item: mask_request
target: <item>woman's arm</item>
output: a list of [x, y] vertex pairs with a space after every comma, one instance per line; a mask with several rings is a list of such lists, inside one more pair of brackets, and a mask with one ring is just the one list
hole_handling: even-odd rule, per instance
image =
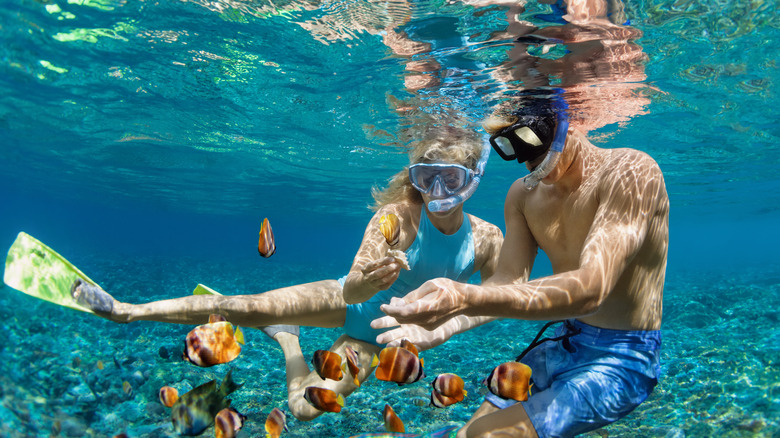
[[416, 223], [413, 219], [411, 207], [405, 204], [390, 204], [377, 211], [370, 221], [365, 230], [362, 242], [344, 284], [343, 291], [344, 300], [349, 304], [364, 302], [380, 291], [389, 288], [397, 279], [402, 267], [393, 257], [386, 255], [390, 247], [380, 230], [379, 221], [383, 215], [394, 213], [401, 219], [401, 231], [398, 244], [391, 249], [406, 250], [411, 245], [416, 235]]

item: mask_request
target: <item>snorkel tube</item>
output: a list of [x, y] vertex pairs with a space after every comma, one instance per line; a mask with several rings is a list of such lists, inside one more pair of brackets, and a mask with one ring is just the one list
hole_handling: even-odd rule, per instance
[[548, 175], [556, 166], [561, 153], [564, 149], [569, 123], [568, 115], [566, 111], [568, 106], [561, 95], [562, 91], [561, 89], [553, 101], [553, 106], [557, 116], [557, 124], [555, 133], [549, 150], [543, 161], [529, 174], [523, 178], [526, 190], [530, 191], [536, 187], [540, 181]]
[[484, 173], [485, 167], [489, 157], [491, 149], [490, 143], [484, 139], [482, 151], [471, 181], [459, 192], [449, 197], [442, 199], [436, 199], [429, 202], [428, 207], [429, 211], [434, 212], [442, 212], [447, 211], [464, 202], [471, 197], [476, 190]]

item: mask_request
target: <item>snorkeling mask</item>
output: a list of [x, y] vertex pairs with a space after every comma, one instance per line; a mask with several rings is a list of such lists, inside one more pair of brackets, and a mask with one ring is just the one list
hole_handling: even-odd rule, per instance
[[[471, 197], [476, 190], [484, 173], [485, 167], [489, 157], [491, 149], [489, 143], [485, 141], [475, 170], [471, 170], [461, 166], [450, 164], [417, 164], [410, 166], [410, 180], [415, 187], [423, 193], [428, 193], [420, 189], [412, 176], [413, 168], [422, 168], [427, 165], [430, 170], [437, 166], [441, 168], [441, 173], [431, 179], [428, 187], [423, 184], [419, 186], [430, 190], [434, 189], [437, 184], [441, 187], [442, 191], [451, 196], [441, 199], [437, 199], [431, 200], [428, 204], [428, 210], [432, 212], [442, 212], [447, 211], [461, 204]], [[462, 177], [462, 179], [454, 178], [454, 174], [450, 174], [450, 185], [449, 189], [447, 179], [440, 176], [445, 172], [443, 167], [448, 167], [447, 171], [455, 172], [454, 168], [459, 167], [468, 172], [468, 177]], [[462, 181], [457, 184], [456, 181]]]
[[545, 97], [539, 97], [533, 98], [513, 113], [518, 119], [515, 123], [493, 134], [490, 138], [490, 143], [501, 158], [508, 161], [516, 159], [521, 163], [534, 160], [545, 154], [545, 159], [528, 175], [523, 178], [527, 189], [531, 190], [545, 177], [553, 170], [564, 147], [568, 129], [567, 105], [561, 96], [562, 90], [556, 90], [554, 95], [549, 98]]
[[466, 186], [473, 176], [474, 172], [461, 165], [436, 163], [429, 164], [425, 163], [418, 163], [409, 167], [409, 178], [412, 185], [419, 191], [424, 194], [428, 194], [434, 197], [440, 198], [444, 198], [455, 194]]

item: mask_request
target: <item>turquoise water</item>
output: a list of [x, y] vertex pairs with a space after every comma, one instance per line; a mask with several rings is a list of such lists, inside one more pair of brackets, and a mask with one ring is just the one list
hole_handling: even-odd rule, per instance
[[[140, 302], [189, 294], [198, 282], [226, 293], [253, 293], [307, 281], [339, 277], [348, 270], [369, 217], [370, 186], [382, 184], [407, 161], [401, 147], [414, 135], [413, 125], [453, 111], [474, 122], [486, 116], [508, 90], [543, 85], [563, 86], [577, 118], [598, 146], [639, 148], [655, 158], [664, 172], [671, 202], [669, 261], [664, 304], [663, 378], [649, 400], [627, 417], [587, 436], [656, 437], [780, 437], [780, 264], [774, 250], [780, 245], [779, 114], [777, 108], [779, 22], [774, 1], [632, 1], [625, 4], [631, 30], [643, 35], [613, 45], [625, 56], [612, 58], [576, 47], [528, 50], [538, 57], [532, 70], [508, 53], [513, 36], [507, 29], [507, 6], [419, 1], [372, 2], [164, 1], [50, 1], [2, 0], [0, 10], [0, 247], [8, 248], [19, 231], [26, 231], [54, 248], [121, 301]], [[230, 367], [244, 387], [235, 394], [234, 405], [250, 418], [242, 434], [261, 437], [266, 414], [274, 407], [286, 408], [283, 360], [280, 349], [260, 332], [247, 330], [247, 346], [236, 362], [202, 370], [178, 360], [182, 340], [191, 327], [142, 322], [122, 326], [35, 300], [5, 287], [0, 290], [0, 399], [0, 436], [173, 436], [168, 411], [157, 402], [157, 389], [166, 384], [188, 389], [225, 374]], [[478, 328], [424, 354], [428, 380], [401, 388], [372, 379], [349, 398], [342, 414], [326, 414], [307, 424], [289, 417], [289, 436], [345, 436], [382, 430], [381, 409], [389, 402], [413, 433], [465, 422], [481, 402], [481, 381], [494, 366], [515, 356], [533, 338], [541, 322], [502, 321]], [[523, 170], [494, 156], [467, 211], [503, 227], [502, 205], [507, 187]], [[455, 372], [465, 379], [469, 395], [464, 402], [440, 411], [427, 405], [430, 379], [441, 372]], [[270, 260], [256, 256], [257, 231], [264, 216], [273, 224], [278, 251]], [[306, 354], [331, 345], [340, 331], [305, 327], [301, 341]], [[415, 52], [387, 43], [386, 29], [402, 31], [428, 44]], [[549, 6], [530, 2], [518, 18], [543, 28], [558, 26], [538, 18], [553, 11]], [[533, 276], [549, 274], [549, 263], [537, 263]]]

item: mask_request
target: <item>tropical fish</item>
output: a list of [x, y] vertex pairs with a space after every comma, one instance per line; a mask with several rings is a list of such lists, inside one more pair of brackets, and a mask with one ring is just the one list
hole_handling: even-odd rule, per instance
[[459, 402], [463, 400], [467, 393], [464, 389], [464, 381], [458, 376], [451, 373], [445, 373], [436, 377], [432, 383], [433, 389], [443, 396], [452, 398]]
[[360, 365], [359, 356], [351, 347], [347, 346], [345, 350], [346, 361], [348, 368], [354, 379], [355, 386], [360, 386], [360, 382], [358, 377], [360, 369]]
[[208, 367], [229, 362], [235, 359], [241, 351], [240, 344], [244, 344], [243, 333], [240, 328], [233, 329], [232, 324], [226, 321], [218, 321], [199, 326], [189, 332], [185, 340], [184, 359], [196, 365], [203, 367]]
[[408, 350], [414, 354], [415, 356], [419, 356], [419, 352], [416, 346], [412, 342], [405, 338], [403, 338], [400, 343], [400, 347]]
[[209, 324], [218, 322], [227, 321], [225, 317], [219, 314], [210, 314], [209, 316], [209, 320], [208, 322]]
[[444, 408], [448, 406], [452, 405], [459, 402], [455, 398], [446, 396], [441, 394], [436, 390], [432, 389], [431, 393], [430, 404], [438, 408]]
[[274, 408], [269, 414], [266, 420], [265, 425], [265, 429], [267, 433], [266, 438], [279, 438], [283, 431], [288, 431], [286, 423], [286, 416], [283, 411], [278, 408]]
[[380, 353], [379, 357], [373, 355], [372, 367], [377, 367], [375, 373], [376, 377], [380, 380], [396, 382], [400, 385], [416, 382], [425, 376], [423, 369], [423, 361], [409, 349], [401, 347], [386, 347]]
[[133, 388], [131, 384], [127, 381], [123, 381], [122, 387], [124, 392], [129, 396], [132, 397], [133, 393]]
[[344, 399], [341, 394], [338, 394], [331, 390], [324, 388], [310, 386], [305, 389], [304, 398], [313, 406], [317, 409], [322, 411], [339, 413], [344, 405]]
[[346, 364], [342, 364], [342, 359], [339, 354], [326, 350], [317, 350], [313, 353], [312, 364], [316, 372], [323, 380], [328, 379], [339, 381], [343, 379], [343, 374], [348, 370]]
[[392, 247], [398, 244], [401, 230], [399, 218], [393, 212], [380, 217], [379, 224], [381, 232], [385, 238], [388, 245]]
[[168, 408], [172, 407], [175, 402], [180, 398], [178, 392], [175, 388], [168, 386], [164, 386], [159, 390], [158, 395], [161, 403]]
[[238, 432], [243, 426], [246, 417], [234, 409], [233, 408], [227, 407], [218, 412], [214, 419], [215, 425], [215, 438], [235, 438]]
[[383, 415], [386, 430], [389, 432], [398, 433], [405, 433], [405, 427], [401, 419], [397, 415], [389, 404], [386, 404], [384, 408]]
[[182, 395], [172, 407], [171, 417], [174, 430], [181, 435], [197, 435], [201, 433], [213, 423], [218, 412], [230, 406], [230, 400], [225, 398], [230, 394], [242, 386], [234, 382], [231, 377], [232, 370], [229, 370], [221, 385], [217, 386], [217, 380], [213, 380], [201, 385]]
[[276, 248], [275, 243], [273, 232], [269, 222], [267, 218], [265, 218], [262, 223], [261, 228], [259, 234], [258, 249], [259, 253], [262, 257], [267, 258], [271, 256], [275, 253]]
[[507, 362], [498, 366], [493, 370], [485, 381], [490, 391], [497, 396], [518, 401], [527, 401], [530, 387], [529, 383], [531, 375], [531, 368], [528, 366], [519, 362]]

